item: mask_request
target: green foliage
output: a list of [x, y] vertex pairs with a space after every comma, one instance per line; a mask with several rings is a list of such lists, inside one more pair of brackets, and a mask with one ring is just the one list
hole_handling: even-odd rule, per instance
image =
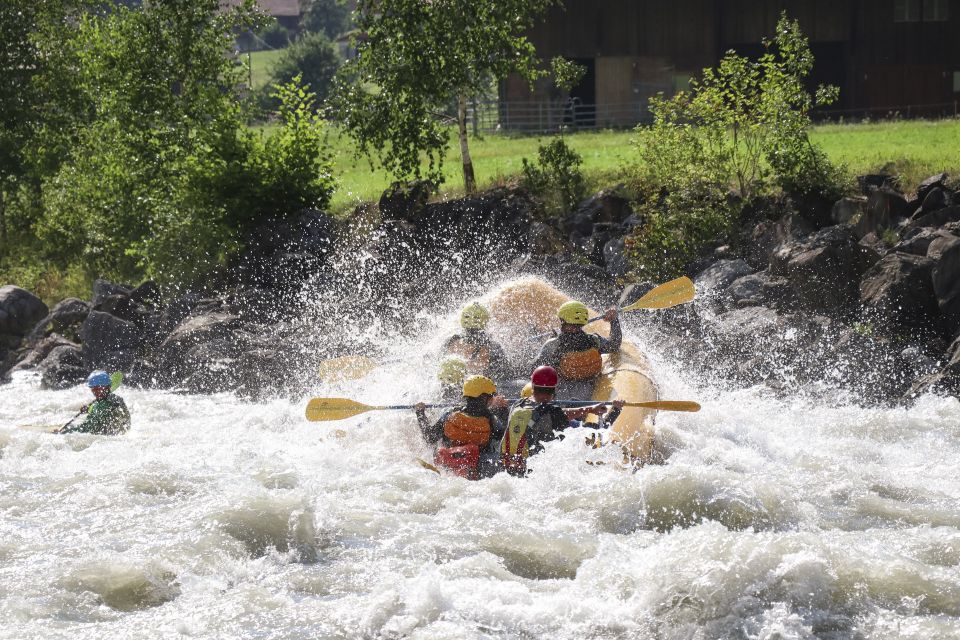
[[538, 149], [539, 160], [536, 165], [523, 157], [522, 164], [522, 173], [524, 186], [544, 200], [548, 212], [553, 213], [571, 212], [586, 194], [586, 185], [581, 169], [583, 159], [578, 153], [567, 145], [563, 138], [557, 137], [546, 145], [540, 145]]
[[344, 0], [301, 0], [302, 11], [300, 24], [302, 29], [314, 33], [321, 33], [327, 36], [331, 40], [352, 29], [352, 16], [349, 8]]
[[691, 80], [690, 89], [668, 98], [659, 95], [649, 101], [654, 125], [639, 128], [640, 171], [637, 177], [638, 188], [647, 202], [657, 202], [647, 208], [649, 223], [638, 231], [630, 249], [640, 272], [656, 278], [674, 276], [708, 244], [721, 238], [736, 224], [740, 209], [727, 198], [728, 185], [735, 184], [743, 200], [776, 186], [796, 196], [836, 197], [844, 190], [844, 170], [835, 166], [809, 139], [810, 111], [815, 105], [828, 104], [837, 98], [836, 88], [821, 88], [811, 97], [804, 84], [814, 61], [798, 23], [781, 14], [774, 39], [765, 42], [768, 51], [755, 61], [728, 52], [715, 69], [703, 69], [702, 78]]
[[268, 24], [261, 29], [257, 34], [260, 41], [259, 45], [264, 45], [272, 49], [281, 49], [288, 46], [291, 40], [291, 35], [288, 29], [275, 20], [271, 20]]
[[560, 56], [551, 59], [551, 76], [556, 87], [565, 92], [569, 92], [573, 87], [579, 84], [587, 70], [585, 66], [575, 63]]
[[[420, 0], [358, 0], [355, 20], [365, 39], [356, 43], [359, 55], [340, 69], [331, 110], [345, 131], [356, 140], [360, 152], [377, 161], [398, 179], [426, 177], [439, 185], [443, 180], [442, 164], [449, 144], [440, 113], [455, 99], [483, 94], [492, 78], [502, 78], [514, 71], [532, 80], [538, 73], [534, 48], [522, 34], [554, 0], [437, 0], [431, 3]], [[466, 148], [466, 136], [462, 136], [461, 147]]]
[[[285, 85], [298, 76], [309, 88], [321, 102], [327, 97], [333, 80], [341, 61], [332, 43], [321, 33], [307, 33], [283, 51], [273, 67], [271, 74], [271, 85]], [[279, 103], [272, 89], [264, 89], [261, 105], [270, 110], [275, 110]]]

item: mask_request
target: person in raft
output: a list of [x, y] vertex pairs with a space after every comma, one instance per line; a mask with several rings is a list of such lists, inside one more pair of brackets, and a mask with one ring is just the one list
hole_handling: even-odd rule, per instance
[[494, 475], [499, 469], [499, 455], [496, 446], [503, 433], [502, 424], [492, 412], [507, 406], [506, 399], [497, 395], [496, 386], [490, 378], [483, 376], [471, 376], [464, 381], [462, 389], [463, 404], [450, 410], [432, 425], [427, 421], [424, 403], [415, 404], [415, 410], [422, 435], [428, 443], [439, 444], [434, 459], [436, 465], [452, 471], [457, 475], [474, 480]]
[[440, 364], [437, 374], [437, 378], [441, 383], [440, 398], [441, 402], [454, 402], [459, 400], [462, 396], [462, 386], [464, 381], [467, 376], [467, 364], [461, 357], [452, 356], [444, 359]]
[[616, 306], [608, 309], [602, 318], [610, 323], [610, 338], [605, 338], [595, 334], [588, 334], [583, 329], [589, 319], [589, 311], [583, 303], [578, 301], [568, 301], [558, 308], [557, 314], [561, 323], [559, 335], [545, 343], [533, 362], [534, 366], [550, 366], [556, 370], [562, 383], [563, 398], [583, 398], [592, 395], [593, 383], [602, 370], [602, 354], [619, 351], [622, 341], [622, 331]]
[[109, 374], [104, 371], [96, 370], [88, 376], [87, 383], [95, 399], [91, 404], [81, 407], [81, 413], [87, 414], [83, 422], [76, 425], [68, 425], [60, 429], [56, 433], [88, 433], [100, 435], [120, 435], [126, 433], [129, 429], [131, 424], [130, 415], [123, 399], [111, 391], [111, 379]]
[[445, 353], [461, 357], [467, 362], [468, 373], [486, 376], [496, 380], [506, 378], [509, 372], [509, 364], [503, 347], [493, 339], [485, 330], [490, 318], [488, 310], [476, 301], [461, 309], [460, 322], [463, 331], [446, 340], [442, 348]]
[[[602, 415], [607, 412], [607, 406], [603, 404], [564, 409], [553, 402], [559, 380], [558, 372], [552, 366], [540, 366], [531, 374], [532, 396], [522, 398], [510, 411], [507, 426], [500, 442], [501, 465], [511, 475], [523, 478], [527, 473], [527, 459], [543, 449], [543, 443], [563, 436], [559, 433], [571, 425], [571, 421], [583, 420], [589, 414]], [[613, 401], [614, 411], [619, 411], [623, 406], [623, 401]]]

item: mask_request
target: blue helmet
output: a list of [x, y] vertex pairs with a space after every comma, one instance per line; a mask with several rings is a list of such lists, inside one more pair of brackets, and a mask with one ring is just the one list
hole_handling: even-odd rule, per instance
[[111, 387], [112, 382], [109, 374], [101, 370], [95, 370], [87, 377], [87, 385], [92, 388], [97, 387]]

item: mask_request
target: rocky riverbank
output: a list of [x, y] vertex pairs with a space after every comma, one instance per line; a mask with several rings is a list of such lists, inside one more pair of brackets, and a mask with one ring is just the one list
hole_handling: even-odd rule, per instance
[[[362, 328], [372, 323], [392, 323], [397, 331], [416, 331], [407, 309], [440, 311], [499, 277], [531, 273], [544, 276], [596, 306], [633, 301], [651, 285], [622, 283], [629, 270], [623, 241], [641, 221], [617, 188], [595, 194], [564, 218], [548, 221], [538, 215], [537, 202], [521, 190], [501, 189], [449, 202], [430, 203], [425, 185], [413, 184], [387, 191], [376, 206], [362, 206], [348, 220], [336, 220], [321, 212], [307, 210], [295, 219], [265, 224], [248, 239], [246, 251], [220, 286], [177, 293], [164, 299], [150, 281], [136, 287], [97, 280], [92, 300], [66, 299], [49, 309], [30, 292], [8, 285], [0, 290], [0, 376], [27, 369], [36, 370], [48, 388], [78, 384], [92, 367], [124, 370], [131, 384], [199, 392], [236, 391], [254, 396], [265, 391], [295, 393], [307, 385], [314, 362], [346, 352], [367, 353]], [[929, 390], [957, 394], [960, 384], [960, 202], [943, 174], [926, 179], [914, 194], [900, 193], [889, 176], [861, 176], [859, 193], [834, 203], [797, 203], [785, 198], [751, 202], [747, 221], [730, 242], [714, 248], [689, 270], [699, 289], [695, 304], [645, 316], [649, 329], [679, 357], [698, 362], [705, 372], [736, 384], [766, 384], [774, 390], [829, 387], [847, 390], [869, 402], [907, 399]]]

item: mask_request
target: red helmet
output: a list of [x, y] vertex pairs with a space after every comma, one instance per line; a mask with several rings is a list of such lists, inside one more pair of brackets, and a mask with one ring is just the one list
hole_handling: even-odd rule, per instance
[[541, 366], [534, 370], [531, 376], [531, 382], [534, 387], [556, 387], [558, 383], [558, 375], [555, 369], [550, 366]]

